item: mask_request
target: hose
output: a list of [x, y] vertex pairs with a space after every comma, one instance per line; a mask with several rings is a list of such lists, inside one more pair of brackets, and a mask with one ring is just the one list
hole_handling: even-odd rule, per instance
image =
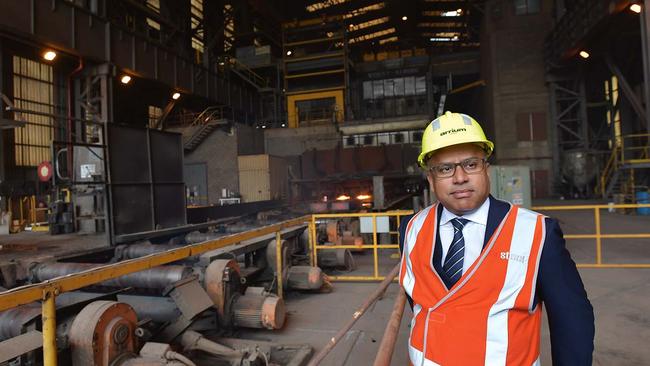
[[198, 366], [188, 358], [185, 356], [177, 352], [171, 351], [167, 351], [165, 354], [165, 358], [169, 360], [174, 360], [183, 363], [188, 366]]

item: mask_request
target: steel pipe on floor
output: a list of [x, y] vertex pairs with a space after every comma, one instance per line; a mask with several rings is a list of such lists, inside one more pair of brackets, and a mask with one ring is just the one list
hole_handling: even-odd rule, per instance
[[404, 291], [400, 286], [389, 321], [386, 327], [385, 332], [380, 344], [378, 353], [375, 359], [373, 366], [390, 366], [394, 349], [397, 339], [406, 301], [406, 296]]
[[400, 267], [400, 263], [398, 263], [378, 286], [375, 291], [371, 294], [360, 308], [354, 312], [352, 317], [336, 335], [332, 337], [326, 346], [317, 354], [311, 359], [307, 366], [316, 366], [322, 361], [356, 322], [367, 310], [385, 291], [399, 272]]

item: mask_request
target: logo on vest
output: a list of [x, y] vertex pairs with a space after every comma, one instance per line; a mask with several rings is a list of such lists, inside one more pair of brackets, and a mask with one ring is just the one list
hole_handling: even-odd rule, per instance
[[527, 257], [528, 256], [515, 254], [508, 252], [501, 252], [500, 254], [500, 258], [504, 260], [507, 260], [514, 261], [522, 263], [526, 263]]

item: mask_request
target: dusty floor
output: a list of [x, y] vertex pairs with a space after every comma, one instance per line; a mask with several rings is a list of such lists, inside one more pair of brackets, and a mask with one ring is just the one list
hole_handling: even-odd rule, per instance
[[[579, 268], [596, 315], [596, 331], [594, 365], [650, 365], [650, 348], [646, 345], [650, 337], [650, 269], [597, 268]], [[318, 352], [350, 317], [376, 287], [377, 283], [349, 283], [337, 282], [330, 294], [289, 293], [286, 298], [288, 313], [286, 327], [280, 331], [246, 331], [239, 334], [245, 337], [282, 343], [309, 344]], [[374, 359], [398, 289], [398, 285], [392, 284], [384, 297], [372, 306], [328, 357], [322, 365], [370, 365]], [[0, 265], [14, 260], [28, 262], [42, 256], [56, 256], [93, 250], [106, 245], [103, 237], [68, 235], [50, 237], [45, 233], [24, 233], [19, 235], [0, 236]], [[602, 252], [603, 263], [650, 263], [650, 239], [603, 239]], [[650, 217], [612, 213], [602, 210], [602, 233], [650, 233]], [[593, 211], [548, 211], [548, 215], [559, 219], [566, 234], [594, 233]], [[567, 245], [575, 261], [580, 264], [595, 263], [596, 241], [592, 239], [568, 240]], [[408, 334], [408, 323], [411, 313], [406, 309], [393, 359], [392, 365], [407, 365], [406, 345]], [[350, 275], [372, 275], [372, 256], [368, 253], [355, 256], [360, 267]], [[548, 329], [545, 324], [542, 333], [542, 364], [551, 365]], [[380, 273], [386, 273], [398, 260], [390, 257], [392, 250], [384, 250], [380, 262]], [[44, 243], [38, 251], [32, 244], [40, 241]]]
[[[650, 269], [628, 268], [579, 268], [582, 278], [595, 311], [596, 327], [594, 365], [650, 365], [650, 348], [646, 346], [650, 336]], [[286, 327], [280, 332], [258, 332], [249, 336], [261, 339], [272, 339], [277, 342], [311, 344], [318, 352], [351, 316], [357, 308], [374, 289], [377, 284], [365, 283], [342, 283], [338, 282], [331, 294], [289, 294], [287, 298], [289, 313]], [[399, 286], [392, 284], [382, 298], [358, 322], [324, 362], [323, 365], [371, 365], [375, 357]], [[602, 256], [603, 263], [650, 263], [650, 239], [603, 239]], [[650, 217], [612, 213], [601, 210], [602, 233], [650, 233]], [[559, 219], [565, 234], [594, 233], [593, 210], [587, 211], [563, 211], [545, 212], [550, 216]], [[567, 246], [574, 260], [580, 264], [595, 263], [596, 251], [595, 240], [570, 239]], [[392, 361], [392, 365], [407, 365], [407, 342], [411, 312], [408, 308], [404, 315], [399, 336]], [[542, 331], [542, 365], [552, 365], [548, 327], [545, 322]], [[371, 255], [356, 255], [357, 261], [362, 267], [351, 274], [367, 275], [372, 272]], [[385, 258], [380, 261], [382, 272], [386, 272], [394, 261]]]

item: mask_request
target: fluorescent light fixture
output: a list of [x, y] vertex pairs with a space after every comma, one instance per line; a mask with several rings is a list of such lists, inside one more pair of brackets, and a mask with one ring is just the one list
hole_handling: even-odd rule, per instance
[[172, 99], [177, 100], [180, 98], [181, 94], [179, 92], [175, 92], [174, 94], [173, 92]]
[[57, 53], [51, 50], [48, 50], [43, 54], [43, 58], [48, 61], [51, 61], [55, 59], [57, 55]]
[[585, 59], [589, 58], [590, 56], [590, 55], [587, 51], [583, 50], [582, 49], [579, 53], [579, 56]]
[[446, 11], [441, 13], [440, 15], [444, 17], [457, 17], [461, 15], [462, 15], [462, 9], [456, 9], [458, 10]]
[[128, 75], [123, 75], [120, 80], [122, 84], [127, 84], [131, 81], [131, 77]]
[[630, 5], [629, 9], [634, 12], [638, 14], [640, 13], [642, 9], [640, 4], [634, 4]]

